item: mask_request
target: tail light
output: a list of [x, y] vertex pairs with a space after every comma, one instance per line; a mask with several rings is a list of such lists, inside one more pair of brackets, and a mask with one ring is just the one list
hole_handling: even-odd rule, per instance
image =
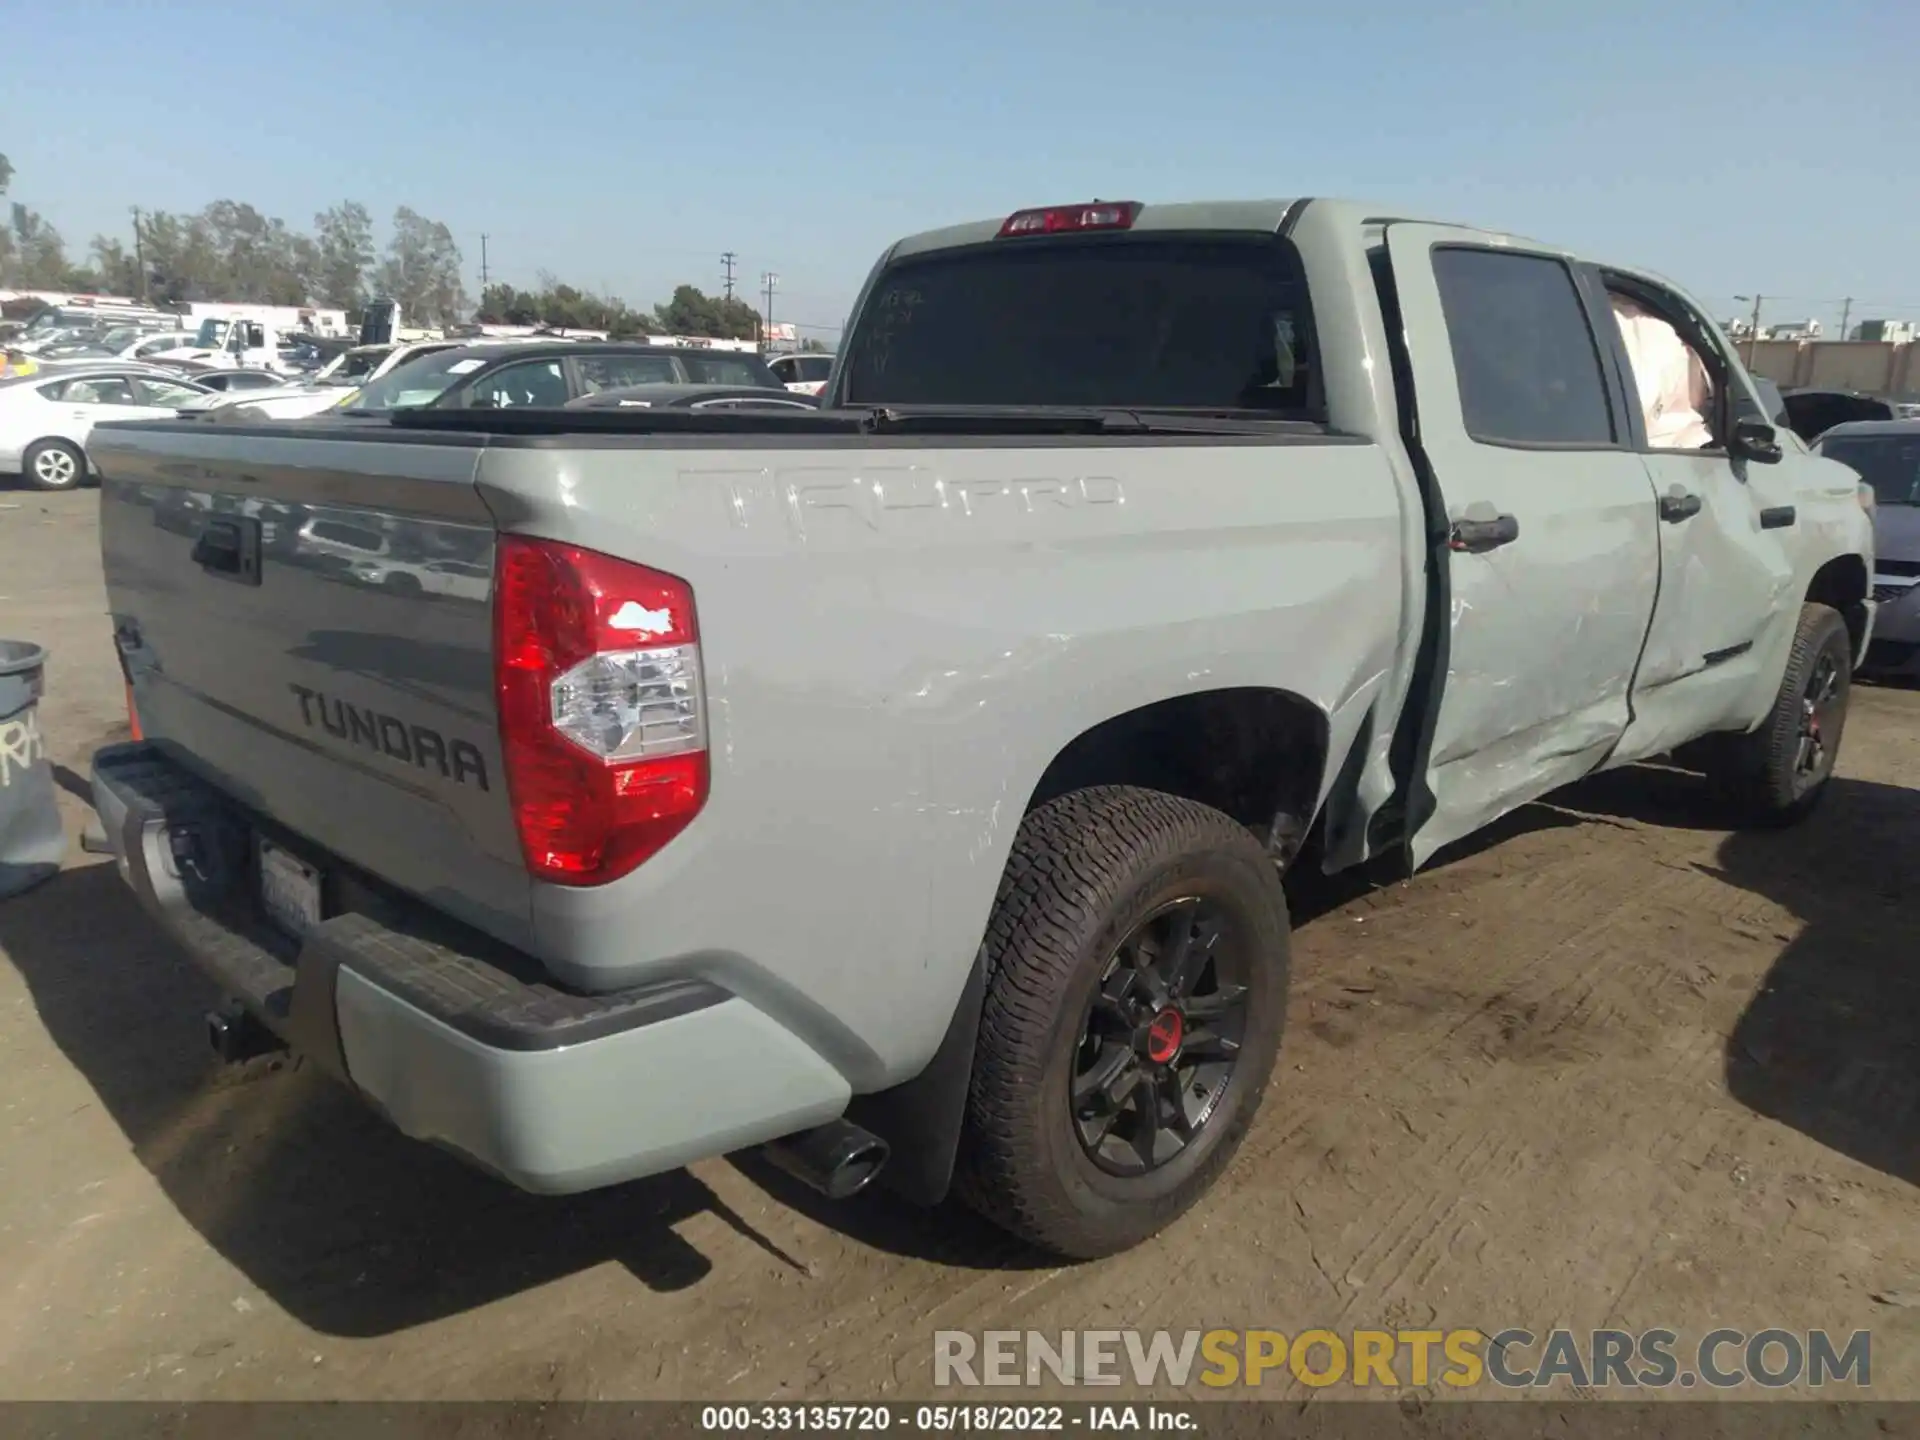
[[512, 536], [499, 540], [495, 605], [495, 659], [499, 720], [509, 792], [525, 861], [534, 878], [568, 885], [596, 885], [628, 873], [656, 853], [691, 822], [707, 799], [709, 772], [700, 655], [691, 588], [675, 577], [574, 546]]

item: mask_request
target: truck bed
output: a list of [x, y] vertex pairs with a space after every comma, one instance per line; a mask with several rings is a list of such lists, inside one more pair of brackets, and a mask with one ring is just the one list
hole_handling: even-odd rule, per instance
[[[923, 1064], [963, 982], [1015, 828], [1046, 767], [1078, 733], [1149, 699], [1288, 678], [1330, 718], [1342, 754], [1402, 643], [1404, 501], [1377, 447], [1306, 425], [1171, 435], [869, 435], [841, 418], [735, 416], [678, 426], [569, 412], [430, 428], [329, 422], [220, 427], [173, 421], [102, 427], [97, 443], [109, 603], [145, 733], [171, 758], [271, 824], [320, 871], [359, 870], [537, 958], [563, 985], [594, 991], [689, 975], [713, 980], [792, 1025], [863, 1089]], [[690, 583], [697, 606], [709, 728], [711, 795], [693, 824], [636, 872], [599, 888], [534, 883], [521, 860], [502, 764], [492, 656], [493, 557], [500, 532], [571, 543], [651, 566]], [[258, 583], [222, 570], [204, 535], [259, 524]], [[859, 920], [820, 895], [859, 896]], [[458, 583], [430, 580], [432, 564], [454, 564]]]

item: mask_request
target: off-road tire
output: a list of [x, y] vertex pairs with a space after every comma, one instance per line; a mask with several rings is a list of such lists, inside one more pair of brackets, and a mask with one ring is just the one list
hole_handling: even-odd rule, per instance
[[[1843, 735], [1852, 677], [1852, 642], [1843, 616], [1830, 606], [1804, 603], [1784, 674], [1773, 708], [1758, 729], [1744, 734], [1711, 736], [1684, 751], [1682, 755], [1703, 769], [1726, 803], [1731, 822], [1744, 827], [1763, 828], [1793, 825], [1813, 812], [1827, 791]], [[1811, 774], [1798, 768], [1808, 690], [1823, 672], [1823, 660], [1831, 661], [1838, 701], [1822, 731], [1823, 758]]]
[[[1127, 1250], [1166, 1226], [1193, 1204], [1226, 1168], [1254, 1119], [1276, 1057], [1285, 1014], [1289, 969], [1289, 921], [1277, 869], [1265, 848], [1247, 829], [1216, 809], [1173, 795], [1127, 787], [1096, 787], [1069, 793], [1029, 813], [1016, 836], [986, 935], [986, 990], [956, 1176], [957, 1193], [987, 1218], [1038, 1247], [1075, 1260]], [[1241, 942], [1249, 959], [1241, 1049], [1212, 1114], [1177, 1156], [1145, 1174], [1118, 1177], [1097, 1167], [1078, 1137], [1067, 1094], [1085, 1015], [1104, 966], [1124, 937], [1172, 898], [1201, 893], [1245, 928]]]
[[[27, 484], [34, 489], [52, 492], [61, 492], [80, 488], [88, 479], [89, 467], [84, 451], [70, 442], [58, 439], [47, 439], [36, 442], [27, 448], [22, 457], [22, 474]], [[41, 473], [43, 468], [52, 471], [63, 457], [65, 478], [52, 478]]]

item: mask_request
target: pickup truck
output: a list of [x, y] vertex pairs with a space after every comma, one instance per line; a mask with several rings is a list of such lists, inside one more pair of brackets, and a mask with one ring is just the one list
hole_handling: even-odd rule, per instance
[[[903, 239], [870, 272], [818, 412], [438, 408], [289, 424], [126, 423], [98, 431], [105, 582], [140, 741], [95, 756], [93, 796], [127, 882], [234, 1002], [209, 1018], [223, 1056], [284, 1044], [354, 1088], [398, 1127], [534, 1192], [580, 1192], [749, 1146], [834, 1197], [880, 1178], [922, 1203], [955, 1193], [1032, 1244], [1077, 1259], [1125, 1249], [1174, 1220], [1224, 1172], [1269, 1086], [1286, 1013], [1289, 866], [1409, 868], [1559, 785], [1684, 747], [1741, 823], [1793, 822], [1825, 794], [1871, 622], [1871, 527], [1856, 475], [1773, 426], [1737, 358], [1696, 301], [1655, 275], [1518, 238], [1321, 201], [1052, 206]], [[1693, 449], [1656, 443], [1615, 303], [1670, 324], [1705, 388]], [[383, 534], [393, 563], [461, 562], [487, 583], [434, 595], [366, 582], [319, 548], [307, 511]]]

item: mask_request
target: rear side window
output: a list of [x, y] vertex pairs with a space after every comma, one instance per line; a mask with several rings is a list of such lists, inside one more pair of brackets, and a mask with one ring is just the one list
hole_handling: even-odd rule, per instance
[[681, 356], [691, 382], [703, 384], [718, 384], [749, 387], [779, 388], [777, 379], [757, 356], [695, 351]]
[[796, 360], [793, 365], [799, 381], [808, 383], [823, 382], [830, 377], [832, 361], [830, 357], [822, 356], [806, 356]]
[[1472, 438], [1489, 443], [1612, 447], [1616, 437], [1597, 346], [1568, 266], [1556, 259], [1510, 252], [1444, 247], [1433, 252], [1433, 264], [1458, 381], [1465, 428]]
[[604, 354], [580, 356], [576, 361], [585, 393], [589, 394], [646, 384], [675, 383], [680, 378], [675, 368], [673, 357], [665, 355]]
[[1255, 410], [1286, 418], [1314, 418], [1310, 317], [1305, 279], [1292, 245], [1274, 236], [1135, 235], [1124, 238], [995, 241], [903, 263], [880, 279], [863, 308], [844, 356], [844, 401], [855, 404], [955, 404], [1229, 410]]
[[536, 359], [508, 365], [475, 381], [466, 403], [477, 408], [547, 407], [556, 408], [564, 405], [570, 396], [561, 361], [557, 359]]

